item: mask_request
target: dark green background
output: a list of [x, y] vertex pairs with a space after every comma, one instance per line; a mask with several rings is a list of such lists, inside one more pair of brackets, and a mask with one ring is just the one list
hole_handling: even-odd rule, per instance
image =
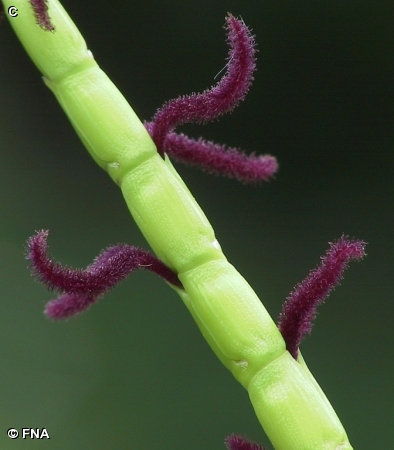
[[[330, 242], [345, 233], [368, 242], [368, 258], [351, 266], [342, 285], [321, 309], [313, 334], [301, 347], [307, 362], [343, 422], [355, 449], [392, 448], [394, 389], [393, 339], [394, 243], [393, 235], [394, 59], [394, 8], [391, 1], [333, 1], [231, 0], [169, 1], [64, 2], [101, 66], [129, 100], [141, 119], [149, 119], [165, 99], [207, 88], [224, 63], [227, 51], [222, 27], [227, 10], [242, 17], [254, 30], [259, 46], [256, 80], [245, 102], [233, 114], [205, 127], [184, 127], [191, 135], [278, 156], [280, 171], [275, 181], [259, 187], [250, 187], [179, 166], [181, 174], [212, 223], [226, 255], [253, 286], [274, 318], [287, 294], [316, 265]], [[147, 246], [129, 215], [117, 186], [93, 163], [6, 22], [0, 28], [0, 443], [1, 449], [191, 449], [222, 450], [224, 437], [235, 431], [271, 447], [256, 419], [246, 393], [219, 363], [199, 333], [181, 301], [162, 281], [147, 273], [135, 273], [87, 313], [65, 323], [52, 323], [43, 317], [44, 302], [54, 296], [31, 279], [23, 255], [24, 242], [36, 229], [50, 229], [50, 247], [56, 259], [79, 268], [88, 264], [102, 247], [119, 242]], [[47, 427], [51, 441], [12, 441], [5, 436], [8, 427]]]

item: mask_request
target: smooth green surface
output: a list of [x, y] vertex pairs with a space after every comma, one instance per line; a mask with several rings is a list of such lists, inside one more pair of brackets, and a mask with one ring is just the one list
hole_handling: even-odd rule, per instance
[[[355, 378], [369, 373], [371, 363], [375, 369], [371, 373], [371, 383], [384, 389], [385, 395], [379, 397], [379, 388], [370, 389], [375, 395], [368, 397], [366, 404], [370, 410], [377, 397], [380, 399], [379, 405], [389, 405], [390, 385], [383, 380], [390, 380], [390, 362], [387, 362], [387, 357], [383, 361], [376, 356], [382, 356], [386, 340], [389, 341], [387, 333], [382, 334], [382, 341], [377, 341], [380, 329], [389, 315], [386, 310], [380, 310], [378, 298], [382, 298], [382, 308], [392, 306], [389, 300], [384, 301], [389, 295], [378, 295], [381, 290], [380, 285], [387, 287], [391, 283], [388, 269], [381, 271], [380, 279], [376, 267], [379, 267], [378, 261], [383, 258], [387, 267], [390, 265], [390, 244], [389, 244], [389, 234], [386, 240], [376, 238], [384, 236], [384, 225], [387, 219], [388, 205], [384, 209], [384, 213], [379, 221], [380, 202], [374, 202], [376, 210], [371, 209], [371, 202], [375, 198], [389, 198], [389, 184], [385, 184], [385, 170], [388, 172], [390, 159], [385, 164], [379, 164], [379, 172], [374, 171], [375, 161], [370, 158], [363, 159], [363, 155], [351, 153], [348, 156], [343, 148], [336, 158], [330, 153], [330, 155], [334, 159], [327, 161], [325, 154], [320, 165], [316, 163], [320, 150], [311, 142], [310, 147], [306, 148], [303, 163], [305, 165], [305, 158], [312, 162], [304, 166], [285, 167], [285, 161], [282, 160], [282, 173], [278, 175], [278, 180], [263, 189], [254, 190], [237, 186], [230, 182], [214, 179], [212, 181], [202, 175], [191, 175], [201, 186], [192, 187], [197, 197], [206, 190], [206, 199], [202, 205], [209, 217], [213, 217], [214, 225], [223, 246], [230, 259], [246, 274], [256, 290], [272, 298], [269, 309], [274, 313], [280, 308], [278, 298], [283, 298], [294, 283], [301, 279], [306, 273], [317, 262], [318, 255], [326, 249], [326, 241], [341, 235], [340, 233], [346, 231], [370, 242], [370, 247], [374, 236], [378, 250], [381, 249], [381, 258], [374, 259], [376, 266], [370, 266], [371, 247], [369, 249], [369, 259], [353, 268], [353, 272], [366, 275], [361, 283], [360, 276], [351, 275], [352, 270], [347, 275], [344, 286], [335, 293], [329, 304], [319, 318], [318, 328], [315, 330], [313, 337], [307, 341], [307, 345], [314, 345], [308, 348], [315, 348], [316, 359], [314, 364], [311, 363], [311, 358], [304, 349], [309, 365], [316, 375], [316, 365], [327, 363], [330, 359], [325, 370], [317, 376], [319, 381], [328, 377], [324, 388], [336, 407], [341, 401], [345, 402], [347, 395], [353, 393], [352, 402], [349, 399], [349, 414], [346, 419], [341, 411], [341, 419], [347, 424], [354, 421], [353, 432], [347, 428], [354, 443], [353, 437], [357, 430], [361, 433], [365, 432], [368, 437], [371, 434], [360, 427], [362, 420], [375, 421], [375, 416], [365, 409], [360, 414], [359, 405], [365, 396], [365, 381], [360, 383], [361, 388], [357, 392]], [[60, 132], [51, 131], [50, 125], [45, 126], [40, 133], [45, 135], [38, 144], [36, 152], [33, 152], [32, 143], [22, 145], [19, 151], [6, 152], [2, 169], [7, 168], [7, 175], [3, 177], [4, 188], [2, 192], [7, 192], [7, 198], [2, 201], [7, 211], [7, 219], [11, 221], [10, 232], [4, 235], [17, 241], [23, 242], [25, 235], [31, 234], [34, 228], [51, 227], [50, 243], [52, 243], [54, 251], [61, 238], [56, 230], [60, 230], [64, 224], [66, 241], [64, 248], [60, 247], [55, 253], [63, 260], [67, 258], [76, 265], [87, 264], [89, 255], [97, 252], [97, 245], [101, 246], [120, 240], [126, 240], [135, 243], [139, 238], [137, 231], [133, 237], [131, 220], [120, 212], [123, 207], [119, 201], [119, 210], [114, 208], [117, 203], [114, 197], [120, 193], [114, 188], [114, 195], [111, 196], [112, 186], [105, 184], [104, 178], [93, 174], [88, 167], [92, 162], [83, 159], [82, 151], [75, 151], [71, 147], [79, 145], [76, 140], [65, 149], [55, 155], [50, 154], [63, 143], [58, 142]], [[186, 364], [186, 371], [190, 364], [191, 378], [189, 378], [189, 385], [182, 391], [182, 382], [187, 384], [183, 376], [177, 379], [176, 387], [171, 389], [172, 377], [177, 377], [173, 374], [166, 379], [166, 364], [163, 364], [163, 359], [157, 356], [147, 368], [144, 363], [144, 374], [148, 373], [153, 380], [160, 379], [160, 385], [155, 396], [156, 408], [163, 408], [159, 418], [154, 414], [154, 424], [151, 423], [152, 413], [148, 411], [149, 401], [146, 394], [140, 404], [142, 409], [146, 407], [147, 418], [149, 417], [148, 433], [156, 432], [156, 421], [164, 421], [168, 425], [173, 420], [172, 428], [160, 434], [160, 439], [167, 437], [168, 446], [175, 445], [178, 436], [178, 448], [184, 448], [185, 444], [191, 449], [195, 442], [200, 442], [206, 448], [217, 448], [223, 435], [231, 431], [245, 431], [239, 428], [241, 421], [238, 405], [243, 403], [240, 398], [243, 397], [243, 392], [231, 408], [222, 405], [211, 418], [204, 417], [208, 412], [205, 409], [209, 409], [209, 414], [217, 406], [212, 404], [218, 402], [213, 399], [223, 389], [222, 382], [219, 385], [215, 383], [216, 376], [209, 376], [206, 382], [203, 374], [208, 364], [200, 364], [205, 360], [198, 357], [191, 347], [200, 339], [197, 333], [194, 339], [185, 339], [185, 350], [182, 352], [179, 347], [179, 335], [171, 337], [169, 347], [160, 347], [162, 358], [168, 358], [169, 352], [178, 350], [175, 360], [169, 365], [176, 366], [178, 372], [183, 358], [191, 362]], [[187, 328], [182, 322], [190, 319], [179, 312], [181, 319], [171, 321], [171, 316], [166, 323], [162, 315], [164, 311], [173, 314], [174, 298], [172, 295], [163, 307], [162, 295], [165, 293], [164, 287], [158, 281], [158, 293], [155, 302], [148, 297], [151, 282], [146, 282], [142, 286], [144, 301], [149, 301], [151, 315], [145, 315], [146, 327], [139, 329], [139, 334], [135, 334], [129, 329], [134, 322], [131, 317], [127, 316], [127, 332], [121, 333], [119, 326], [126, 320], [121, 309], [117, 310], [119, 317], [116, 318], [113, 331], [109, 334], [110, 324], [108, 318], [101, 323], [105, 324], [101, 341], [110, 337], [116, 340], [117, 333], [124, 335], [128, 350], [125, 352], [135, 352], [134, 343], [137, 340], [137, 349], [141, 345], [140, 333], [145, 333], [147, 337], [151, 335], [150, 328], [155, 326], [160, 329], [160, 325], [165, 329], [165, 338], [175, 330], [188, 330], [192, 322], [187, 322]], [[134, 373], [130, 371], [127, 377], [124, 373], [125, 382], [117, 387], [121, 393], [119, 396], [114, 395], [117, 400], [110, 396], [114, 391], [107, 384], [104, 390], [109, 396], [107, 402], [102, 395], [95, 395], [96, 402], [103, 400], [102, 406], [108, 404], [115, 405], [121, 416], [122, 404], [125, 416], [122, 419], [113, 419], [109, 409], [108, 414], [98, 422], [98, 418], [93, 413], [96, 409], [105, 410], [95, 403], [89, 418], [84, 414], [80, 420], [103, 424], [101, 426], [104, 428], [104, 423], [119, 424], [114, 428], [118, 430], [117, 435], [112, 438], [117, 445], [129, 445], [133, 449], [135, 436], [131, 436], [136, 430], [133, 429], [127, 440], [121, 432], [122, 424], [129, 424], [132, 409], [136, 407], [134, 401], [128, 401], [134, 386], [129, 386], [131, 378], [134, 380]], [[20, 128], [13, 128], [23, 118], [23, 108], [20, 107], [20, 113], [15, 116], [10, 115], [15, 107], [15, 97], [10, 100], [5, 122], [8, 126], [5, 128], [10, 135], [6, 140], [7, 146], [15, 145], [21, 138]], [[193, 429], [182, 432], [181, 437], [176, 434], [184, 420], [182, 411], [174, 419], [167, 417], [169, 405], [171, 411], [175, 411], [171, 404], [180, 400], [184, 391], [184, 404], [189, 414], [200, 412], [194, 416]], [[114, 375], [112, 371], [116, 361], [127, 371], [127, 368], [138, 366], [138, 355], [130, 356], [130, 361], [124, 361], [124, 353], [120, 358], [105, 356], [102, 361], [107, 361], [110, 375], [107, 378], [118, 380], [122, 375]], [[196, 393], [199, 401], [202, 391], [207, 402], [201, 402], [204, 413], [193, 407], [193, 402], [190, 397], [197, 381], [204, 390]], [[141, 434], [141, 441], [135, 448], [143, 446], [158, 447], [159, 435], [155, 445], [155, 437]], [[375, 425], [374, 430], [379, 429], [380, 423], [382, 430], [377, 436], [384, 436], [385, 425], [392, 416], [389, 409], [386, 409], [386, 415]], [[42, 121], [26, 113], [24, 129], [27, 133], [36, 122], [39, 124]], [[107, 435], [104, 429], [97, 433], [97, 428], [89, 436], [89, 446], [92, 441], [99, 446], [100, 438], [94, 435], [95, 431], [102, 439]], [[58, 326], [68, 335], [71, 323], [53, 325], [42, 322], [42, 327], [50, 326], [55, 333]], [[218, 429], [218, 439], [215, 444], [210, 433], [201, 441], [201, 436], [209, 422], [215, 436]], [[340, 385], [344, 391], [334, 401], [331, 386], [335, 392], [335, 381], [340, 374]], [[232, 401], [229, 397], [236, 396], [236, 387], [230, 377], [229, 390], [225, 396], [226, 402]], [[365, 341], [367, 335], [364, 334], [372, 327], [373, 317], [379, 317], [379, 328], [375, 327], [371, 338]], [[237, 137], [228, 129], [220, 139], [235, 144]], [[25, 78], [28, 65], [21, 71], [16, 71], [12, 81], [20, 86], [19, 76]], [[104, 300], [102, 305], [96, 307], [99, 311], [103, 308], [108, 312], [112, 312], [114, 305], [110, 305], [110, 299]], [[86, 323], [99, 315], [93, 309], [89, 315], [93, 315], [92, 319], [83, 317], [77, 319], [76, 323]], [[141, 348], [141, 357], [161, 343], [152, 335], [153, 342], [146, 352]], [[119, 307], [132, 308], [132, 304], [125, 302], [121, 295], [119, 297], [116, 294]], [[36, 305], [39, 320], [42, 320], [39, 311], [42, 305], [38, 300], [29, 300], [32, 308]], [[260, 133], [259, 127], [246, 128], [250, 130], [245, 134], [257, 133], [263, 143], [263, 133]], [[65, 193], [59, 195], [51, 207], [48, 205], [55, 193], [53, 187]], [[358, 361], [359, 369], [356, 372], [350, 370], [350, 362], [354, 354], [354, 361]], [[82, 190], [87, 197], [81, 198], [82, 192], [76, 185], [86, 179], [85, 189]], [[373, 142], [361, 142], [358, 147], [374, 148]], [[46, 116], [48, 121], [54, 115], [56, 120], [62, 120], [55, 112], [55, 107], [52, 112]], [[363, 306], [360, 313], [353, 313], [354, 304], [357, 303]], [[127, 291], [134, 291], [134, 279], [127, 283]], [[358, 344], [352, 352], [347, 352], [343, 346]], [[146, 392], [152, 392], [155, 382], [147, 383]], [[10, 172], [11, 167], [17, 168], [19, 159], [22, 167], [13, 174]], [[35, 105], [41, 101], [28, 103], [28, 108], [39, 108], [40, 105]], [[218, 417], [222, 420], [226, 431], [219, 430]], [[298, 161], [291, 161], [291, 152], [287, 156], [287, 166]], [[163, 394], [163, 386], [167, 386], [172, 395]], [[319, 334], [324, 339], [330, 339], [330, 342], [319, 343]], [[86, 207], [94, 218], [90, 225]], [[379, 183], [374, 184], [372, 175], [377, 176], [379, 174]], [[219, 201], [220, 209], [216, 206], [222, 189], [224, 197]], [[345, 338], [347, 327], [353, 327], [347, 339]], [[281, 150], [285, 156], [285, 152], [278, 143], [278, 151], [271, 152], [279, 154]], [[373, 217], [373, 226], [367, 227], [369, 217]], [[368, 163], [368, 171], [364, 171], [361, 162]], [[23, 286], [19, 277], [15, 280], [21, 290]], [[382, 127], [380, 124], [379, 141], [382, 145]], [[144, 417], [143, 410], [135, 415], [140, 419]], [[37, 206], [33, 206], [32, 197], [37, 196]], [[138, 303], [138, 292], [136, 296], [133, 295], [133, 304]], [[366, 280], [375, 280], [374, 289]], [[26, 326], [21, 329], [31, 339]], [[238, 144], [248, 145], [242, 141], [242, 136], [239, 136]], [[15, 293], [9, 308], [12, 311], [12, 305], [15, 304]], [[374, 298], [373, 310], [371, 311], [370, 298]], [[9, 275], [5, 278], [8, 287], [11, 278]], [[364, 440], [355, 448], [364, 448]], [[25, 295], [30, 298], [32, 290], [27, 290]], [[22, 156], [25, 145], [28, 151], [22, 159]], [[345, 322], [346, 328], [334, 324]], [[26, 364], [20, 363], [25, 375]], [[18, 182], [18, 187], [12, 188], [14, 180]], [[319, 167], [323, 167], [319, 175], [315, 173]], [[96, 205], [97, 195], [100, 197], [100, 205]], [[14, 340], [7, 338], [10, 348]], [[146, 305], [141, 306], [141, 314], [145, 311]], [[158, 316], [152, 325], [152, 315]], [[368, 348], [374, 349], [374, 354], [368, 353]], [[80, 205], [80, 219], [78, 220], [78, 205]], [[50, 224], [43, 224], [43, 216]], [[374, 442], [382, 442], [374, 435]], [[213, 367], [216, 367], [214, 359], [210, 360]], [[389, 354], [391, 348], [387, 347], [385, 354]], [[27, 402], [21, 396], [21, 405]], [[254, 419], [250, 417], [245, 423], [252, 422]], [[94, 186], [94, 180], [99, 180], [96, 188]], [[362, 137], [362, 132], [367, 133], [365, 129], [359, 129]], [[32, 84], [33, 74], [27, 84]], [[239, 247], [239, 257], [234, 251]], [[86, 373], [86, 369], [81, 367], [81, 373]], [[141, 387], [137, 385], [136, 392], [141, 391]], [[9, 88], [4, 97], [10, 96]], [[286, 16], [286, 10], [278, 13]], [[59, 157], [64, 155], [67, 157], [59, 161]], [[352, 287], [352, 279], [358, 284]], [[43, 292], [37, 285], [37, 293]], [[14, 376], [13, 379], [17, 385], [18, 378]], [[75, 445], [83, 447], [79, 440]], [[357, 203], [358, 194], [362, 203]], [[211, 382], [216, 390], [211, 391]], [[59, 427], [59, 431], [64, 432], [64, 427]], [[205, 347], [200, 345], [204, 355]], [[11, 374], [14, 366], [8, 368]], [[249, 116], [253, 124], [254, 116]], [[64, 130], [69, 130], [64, 122]], [[48, 154], [44, 153], [48, 144]], [[361, 174], [359, 184], [357, 174]], [[42, 114], [46, 114], [45, 108], [42, 109]], [[310, 119], [317, 120], [314, 114]], [[37, 84], [35, 90], [42, 88]], [[40, 95], [45, 96], [43, 88]], [[84, 226], [80, 227], [82, 217]], [[367, 352], [368, 358], [361, 354]], [[222, 369], [219, 365], [217, 375]], [[87, 248], [83, 249], [82, 244], [86, 244]], [[283, 115], [287, 111], [287, 106], [283, 111]], [[20, 238], [12, 238], [12, 236], [22, 236]], [[330, 318], [330, 309], [334, 315]], [[352, 323], [346, 323], [353, 317]], [[303, 185], [298, 185], [301, 178]], [[23, 183], [26, 183], [27, 188], [23, 188]], [[23, 101], [26, 109], [26, 98]], [[104, 194], [107, 188], [108, 197]], [[42, 356], [39, 360], [42, 367]], [[381, 192], [380, 196], [373, 192]], [[223, 219], [222, 227], [219, 219]], [[61, 355], [57, 357], [63, 362]], [[32, 382], [36, 379], [32, 374]], [[231, 415], [237, 419], [232, 421]], [[323, 160], [328, 164], [324, 167]], [[262, 85], [262, 91], [267, 87]], [[74, 259], [78, 254], [80, 259]], [[365, 343], [360, 350], [360, 344]], [[56, 383], [56, 377], [53, 378], [53, 382]], [[245, 412], [250, 406], [245, 406]], [[354, 415], [359, 419], [354, 421]], [[83, 427], [77, 427], [81, 432]], [[357, 285], [364, 287], [360, 290]], [[186, 30], [179, 30], [179, 32], [186, 32]], [[12, 130], [19, 130], [12, 134]], [[68, 181], [72, 180], [72, 187]], [[371, 288], [369, 296], [368, 286]], [[7, 289], [8, 296], [11, 289]], [[357, 342], [353, 342], [357, 335]], [[45, 349], [42, 342], [38, 342]], [[375, 147], [378, 145], [378, 141], [375, 142]], [[365, 186], [365, 191], [362, 190], [362, 186]], [[238, 264], [235, 258], [241, 261]], [[329, 106], [333, 100], [328, 101]], [[322, 186], [327, 186], [323, 191]], [[114, 238], [113, 233], [118, 233]], [[363, 269], [365, 264], [368, 269]], [[363, 325], [363, 320], [368, 322]], [[189, 90], [196, 88], [191, 86]], [[215, 124], [215, 128], [221, 125]], [[213, 192], [217, 198], [213, 198]], [[7, 336], [13, 336], [11, 332]], [[338, 175], [333, 179], [335, 173]], [[14, 270], [11, 273], [18, 273]], [[347, 172], [343, 166], [347, 167]], [[202, 424], [207, 421], [207, 425]], [[253, 436], [256, 440], [258, 436]], [[314, 130], [317, 137], [318, 133]], [[370, 211], [371, 215], [366, 214]]]

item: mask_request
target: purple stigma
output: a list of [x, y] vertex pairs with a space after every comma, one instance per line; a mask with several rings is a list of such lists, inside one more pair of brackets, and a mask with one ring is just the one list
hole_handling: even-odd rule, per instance
[[31, 261], [32, 273], [44, 284], [50, 289], [57, 289], [62, 293], [58, 298], [49, 302], [46, 307], [45, 312], [51, 319], [64, 319], [84, 311], [92, 304], [132, 272], [140, 268], [152, 271], [173, 285], [182, 288], [182, 284], [175, 273], [154, 255], [145, 250], [124, 244], [110, 247], [102, 251], [92, 264], [85, 269], [71, 269], [54, 262], [47, 252], [47, 243], [48, 231], [40, 231], [28, 240], [27, 259]]
[[51, 20], [48, 13], [48, 7], [47, 0], [30, 0], [30, 3], [33, 9], [34, 15], [36, 19], [37, 24], [43, 29], [47, 31], [54, 31], [55, 27], [52, 25]]
[[[224, 175], [230, 178], [234, 178], [244, 183], [252, 183], [262, 181], [269, 181], [278, 170], [278, 163], [275, 157], [268, 155], [260, 155], [256, 156], [254, 153], [247, 155], [241, 150], [220, 145], [200, 138], [197, 141], [183, 134], [172, 132], [167, 135], [162, 148], [164, 152], [178, 161], [190, 165], [196, 165], [208, 173], [219, 175]], [[147, 123], [146, 127], [149, 133], [151, 124]]]
[[227, 66], [227, 72], [217, 85], [198, 94], [185, 95], [169, 101], [156, 113], [152, 120], [151, 135], [159, 149], [162, 147], [167, 134], [175, 129], [175, 127], [185, 123], [203, 123], [214, 119], [227, 112], [232, 111], [239, 102], [244, 99], [253, 79], [252, 75], [255, 69], [255, 45], [254, 40], [245, 24], [229, 14], [226, 19], [230, 49]]
[[255, 41], [250, 31], [243, 21], [228, 14], [226, 24], [230, 49], [226, 67], [226, 73], [217, 84], [201, 93], [182, 96], [167, 102], [157, 112], [151, 122], [144, 123], [158, 149], [159, 154], [163, 157], [165, 153], [179, 161], [201, 166], [208, 172], [225, 175], [246, 182], [253, 182], [270, 179], [279, 168], [276, 159], [270, 155], [258, 156], [253, 155], [248, 156], [240, 150], [233, 148], [227, 148], [202, 139], [195, 140], [174, 132], [177, 126], [187, 123], [204, 123], [217, 118], [221, 115], [231, 111], [244, 99], [253, 79], [253, 73], [256, 67], [255, 48]]
[[0, 3], [0, 26], [3, 23], [5, 16], [4, 6], [3, 3]]
[[264, 448], [260, 445], [253, 442], [249, 440], [244, 437], [237, 435], [231, 435], [225, 439], [225, 443], [226, 445], [228, 450], [264, 450]]
[[321, 259], [321, 263], [316, 269], [312, 270], [306, 278], [294, 288], [288, 297], [282, 308], [282, 311], [279, 317], [278, 327], [281, 332], [286, 343], [287, 349], [295, 360], [298, 356], [298, 349], [302, 340], [306, 334], [311, 332], [312, 327], [312, 323], [316, 316], [316, 310], [318, 305], [324, 302], [331, 291], [339, 284], [345, 270], [351, 260], [361, 260], [365, 255], [365, 242], [357, 240], [350, 240], [346, 236], [342, 236], [339, 240], [330, 244], [330, 248]]

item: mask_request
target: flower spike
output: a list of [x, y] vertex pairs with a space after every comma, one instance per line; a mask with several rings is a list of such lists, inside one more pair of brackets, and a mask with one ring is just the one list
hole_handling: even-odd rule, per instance
[[243, 21], [228, 14], [226, 24], [230, 49], [226, 69], [226, 73], [217, 84], [201, 93], [182, 96], [167, 102], [157, 112], [151, 122], [146, 122], [145, 126], [157, 146], [159, 154], [163, 157], [165, 153], [181, 162], [200, 165], [208, 172], [225, 175], [246, 182], [252, 182], [269, 179], [279, 169], [276, 159], [269, 155], [263, 156], [247, 155], [234, 148], [227, 148], [202, 139], [195, 140], [174, 132], [177, 126], [187, 123], [204, 123], [217, 118], [221, 115], [231, 111], [244, 99], [253, 79], [253, 73], [256, 67], [255, 48], [255, 41], [250, 31]]
[[260, 445], [253, 442], [249, 440], [244, 437], [237, 435], [231, 435], [225, 439], [225, 443], [226, 445], [228, 450], [264, 450], [264, 448]]
[[48, 231], [42, 230], [28, 240], [27, 259], [31, 261], [33, 274], [50, 289], [58, 289], [62, 294], [58, 298], [49, 302], [45, 311], [50, 318], [57, 319], [63, 319], [79, 313], [86, 309], [99, 298], [121, 281], [132, 272], [140, 268], [149, 270], [157, 274], [173, 285], [182, 288], [182, 284], [175, 273], [155, 256], [147, 251], [140, 248], [122, 244], [105, 249], [100, 254], [86, 269], [71, 269], [54, 262], [47, 252], [47, 243]]
[[319, 304], [323, 303], [331, 291], [339, 284], [344, 272], [348, 265], [349, 261], [362, 259], [365, 255], [365, 242], [357, 240], [350, 240], [346, 236], [342, 236], [339, 240], [330, 244], [330, 248], [322, 258], [319, 266], [310, 272], [308, 276], [300, 283], [291, 292], [283, 306], [282, 311], [279, 317], [278, 327], [282, 334], [286, 343], [287, 349], [294, 358], [297, 359], [299, 346], [305, 335], [311, 331], [313, 321], [316, 315], [316, 309]]

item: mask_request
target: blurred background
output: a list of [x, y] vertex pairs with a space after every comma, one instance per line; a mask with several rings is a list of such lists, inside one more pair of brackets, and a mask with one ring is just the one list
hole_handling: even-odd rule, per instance
[[[287, 294], [318, 262], [330, 242], [345, 234], [368, 241], [366, 260], [351, 265], [342, 284], [321, 308], [312, 334], [301, 346], [305, 359], [336, 410], [355, 449], [392, 448], [394, 401], [393, 325], [394, 305], [393, 173], [394, 121], [394, 14], [392, 1], [344, 1], [200, 0], [83, 2], [63, 1], [84, 36], [98, 63], [125, 95], [141, 119], [149, 119], [166, 99], [208, 88], [224, 65], [227, 52], [223, 27], [227, 11], [240, 16], [255, 32], [259, 50], [256, 80], [245, 102], [232, 114], [210, 125], [183, 127], [184, 132], [249, 150], [278, 156], [280, 171], [272, 183], [252, 187], [177, 165], [178, 170], [210, 220], [227, 257], [248, 280], [275, 319]], [[85, 267], [104, 246], [121, 242], [148, 247], [125, 207], [118, 187], [92, 161], [5, 20], [0, 29], [0, 425], [0, 447], [6, 449], [168, 449], [224, 450], [223, 439], [234, 431], [272, 448], [256, 419], [246, 393], [216, 359], [177, 295], [150, 273], [135, 273], [85, 314], [63, 323], [53, 323], [43, 316], [44, 303], [55, 296], [31, 278], [24, 257], [25, 240], [38, 229], [50, 229], [49, 244], [54, 258], [74, 267]], [[51, 440], [10, 440], [5, 433], [8, 428], [47, 428]]]

